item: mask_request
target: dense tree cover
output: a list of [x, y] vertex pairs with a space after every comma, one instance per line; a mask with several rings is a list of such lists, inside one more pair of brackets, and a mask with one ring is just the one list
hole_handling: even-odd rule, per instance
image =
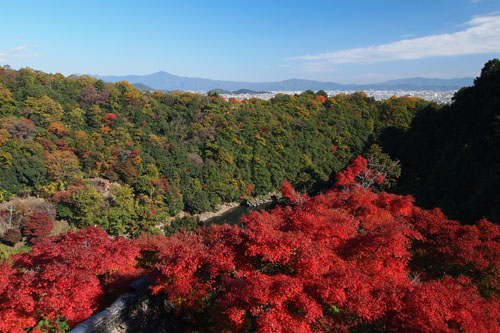
[[[447, 218], [438, 210], [427, 211], [414, 206], [412, 197], [382, 193], [377, 194], [362, 185], [371, 178], [381, 181], [380, 175], [368, 169], [366, 160], [358, 157], [347, 170], [339, 175], [336, 188], [311, 198], [295, 193], [289, 184], [285, 183], [283, 193], [294, 206], [278, 207], [268, 212], [255, 212], [242, 219], [243, 227], [223, 225], [204, 228], [195, 233], [180, 233], [168, 238], [161, 236], [148, 236], [139, 240], [144, 252], [156, 254], [154, 293], [162, 293], [188, 316], [192, 316], [192, 322], [206, 330], [221, 331], [228, 329], [247, 331], [281, 332], [333, 331], [340, 330], [444, 332], [458, 331], [491, 332], [500, 330], [497, 319], [500, 315], [498, 270], [500, 266], [500, 228], [484, 219], [475, 226], [464, 226]], [[210, 318], [207, 322], [199, 322], [200, 318]]]
[[440, 108], [429, 106], [415, 117], [409, 130], [404, 131], [393, 128], [386, 130], [381, 141], [385, 150], [394, 158], [400, 159], [403, 167], [398, 189], [399, 193], [409, 193], [415, 196], [419, 204], [427, 208], [440, 207], [448, 216], [470, 224], [484, 216], [496, 223], [500, 223], [500, 100], [500, 60], [494, 59], [485, 64], [480, 76], [474, 81], [474, 86], [461, 89], [457, 92], [451, 105]]
[[33, 327], [52, 327], [83, 319], [96, 309], [109, 275], [135, 276], [137, 265], [150, 271], [153, 292], [165, 295], [182, 317], [189, 318], [189, 329], [220, 332], [230, 330], [272, 332], [340, 331], [499, 332], [500, 300], [500, 227], [483, 219], [474, 226], [464, 226], [447, 218], [440, 210], [424, 210], [414, 205], [412, 197], [373, 191], [367, 184], [383, 182], [382, 176], [369, 168], [366, 160], [358, 156], [346, 170], [338, 175], [336, 187], [312, 198], [296, 193], [288, 182], [283, 183], [283, 193], [290, 205], [277, 207], [270, 211], [254, 212], [241, 220], [242, 226], [214, 225], [191, 232], [177, 233], [169, 237], [146, 235], [137, 240], [111, 239], [101, 228], [91, 227], [80, 231], [43, 239], [34, 245], [32, 251], [15, 255], [0, 265], [0, 330], [14, 332]]
[[[329, 97], [322, 91], [315, 94], [311, 90], [295, 96], [279, 95], [268, 101], [254, 99], [225, 101], [216, 94], [169, 93], [140, 91], [127, 82], [107, 83], [85, 76], [65, 77], [59, 74], [47, 74], [27, 68], [14, 70], [4, 66], [0, 71], [0, 191], [3, 201], [21, 193], [39, 195], [57, 204], [58, 217], [66, 219], [74, 226], [101, 225], [107, 232], [137, 234], [142, 230], [155, 231], [154, 227], [182, 210], [194, 213], [210, 210], [224, 202], [238, 201], [245, 197], [267, 193], [278, 188], [285, 177], [300, 191], [315, 191], [327, 184], [331, 175], [340, 170], [357, 154], [366, 151], [383, 129], [389, 126], [406, 128], [414, 116], [430, 103], [414, 98], [393, 98], [383, 102], [378, 102], [362, 93]], [[93, 185], [95, 177], [119, 184], [110, 195]]]
[[58, 331], [68, 327], [62, 325], [67, 321], [72, 325], [87, 318], [98, 308], [105, 290], [106, 283], [112, 276], [123, 273], [129, 274], [134, 271], [135, 258], [139, 252], [138, 246], [133, 242], [118, 238], [112, 239], [100, 228], [91, 227], [80, 231], [42, 239], [27, 253], [23, 252], [12, 256], [0, 264], [0, 332], [23, 332], [27, 328], [51, 328]]

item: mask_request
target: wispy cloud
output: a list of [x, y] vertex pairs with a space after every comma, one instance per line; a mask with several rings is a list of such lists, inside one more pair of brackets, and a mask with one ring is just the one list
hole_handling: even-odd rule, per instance
[[33, 53], [28, 46], [24, 45], [16, 47], [12, 48], [6, 49], [0, 51], [0, 63], [9, 63], [14, 62], [18, 60], [24, 60], [42, 56], [42, 54], [38, 53]]
[[[395, 60], [404, 60], [419, 59], [428, 57], [479, 54], [500, 52], [500, 15], [492, 15], [488, 16], [475, 16], [463, 25], [469, 28], [454, 33], [429, 35], [429, 36], [410, 39], [405, 39], [390, 43], [373, 46], [343, 50], [321, 54], [301, 56], [290, 58], [287, 60], [300, 60], [313, 63], [315, 68], [324, 67], [328, 64], [361, 63], [371, 63]], [[318, 63], [323, 63], [322, 67]]]

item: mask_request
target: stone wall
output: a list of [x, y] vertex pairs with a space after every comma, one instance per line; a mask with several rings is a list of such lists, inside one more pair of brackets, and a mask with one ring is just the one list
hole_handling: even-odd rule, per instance
[[129, 331], [127, 328], [127, 322], [148, 290], [149, 281], [144, 277], [130, 284], [128, 293], [122, 295], [109, 307], [75, 326], [69, 333], [85, 333], [92, 332], [99, 333], [120, 332]]

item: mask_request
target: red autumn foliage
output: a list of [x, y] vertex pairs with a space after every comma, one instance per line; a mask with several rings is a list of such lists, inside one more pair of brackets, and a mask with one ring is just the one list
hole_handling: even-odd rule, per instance
[[406, 292], [401, 309], [394, 317], [388, 320], [388, 326], [396, 331], [415, 332], [497, 332], [500, 330], [497, 320], [498, 311], [489, 312], [488, 310], [498, 308], [495, 300], [487, 300], [481, 297], [475, 285], [471, 283], [469, 279], [463, 278], [454, 279], [448, 276], [442, 279], [414, 285]]
[[32, 120], [25, 118], [24, 118], [21, 120], [30, 126], [34, 127], [32, 126], [34, 126], [34, 122]]
[[160, 191], [163, 193], [169, 192], [170, 190], [170, 185], [168, 181], [164, 175], [163, 175], [159, 178], [150, 182], [148, 182], [148, 185], [155, 188], [155, 189]]
[[62, 139], [58, 139], [54, 140], [54, 142], [57, 147], [57, 150], [68, 151], [72, 151], [73, 149], [74, 148], [70, 147], [70, 143], [68, 141], [60, 140]]
[[246, 197], [250, 196], [255, 188], [255, 184], [250, 184], [246, 186], [245, 187], [244, 192], [240, 197], [240, 199], [242, 199]]
[[117, 119], [117, 116], [113, 113], [107, 113], [104, 117], [103, 119], [109, 124], [110, 124], [115, 120]]
[[181, 233], [170, 237], [150, 236], [140, 239], [141, 247], [154, 265], [155, 293], [163, 292], [180, 309], [197, 311], [215, 306], [226, 315], [227, 322], [219, 323], [223, 328], [230, 324], [235, 330], [242, 328], [266, 332], [302, 332], [318, 330], [333, 331], [350, 329], [360, 325], [376, 330], [413, 331], [464, 331], [487, 332], [500, 330], [497, 320], [500, 316], [499, 295], [496, 282], [500, 268], [500, 228], [484, 220], [474, 226], [463, 226], [446, 218], [439, 210], [426, 211], [414, 206], [412, 197], [382, 193], [378, 194], [359, 183], [378, 176], [367, 168], [365, 159], [358, 157], [348, 169], [337, 176], [337, 188], [311, 198], [299, 196], [288, 183], [283, 183], [283, 195], [296, 205], [292, 207], [278, 207], [269, 212], [253, 212], [241, 220], [245, 227], [223, 225], [200, 229], [195, 233]]
[[121, 238], [112, 239], [100, 228], [91, 227], [80, 231], [43, 239], [34, 245], [30, 252], [17, 254], [11, 257], [12, 267], [7, 260], [0, 264], [0, 332], [24, 332], [24, 329], [32, 328], [39, 321], [45, 318], [54, 319], [61, 315], [73, 324], [83, 320], [90, 316], [99, 305], [103, 292], [103, 285], [99, 278], [113, 273], [130, 271], [139, 250], [135, 243]]
[[371, 170], [367, 166], [367, 160], [360, 156], [358, 156], [352, 161], [351, 165], [348, 166], [345, 171], [338, 173], [336, 177], [337, 180], [336, 185], [345, 187], [347, 189], [351, 189], [354, 187], [358, 187], [360, 186], [366, 189], [370, 188], [376, 183], [381, 183], [384, 181], [384, 177]]
[[290, 204], [296, 205], [301, 203], [308, 199], [303, 195], [298, 194], [293, 188], [291, 184], [287, 181], [285, 179], [282, 183], [282, 188], [281, 190], [283, 197], [287, 199]]
[[39, 213], [35, 212], [32, 216], [28, 217], [26, 221], [23, 223], [22, 230], [23, 236], [27, 237], [32, 243], [36, 240], [43, 238], [45, 238], [49, 236], [54, 226], [54, 220], [50, 218], [47, 214], [43, 213]]
[[81, 190], [85, 187], [82, 181], [81, 180], [77, 180], [74, 184], [71, 185], [65, 190], [57, 192], [52, 198], [55, 202], [59, 202], [64, 203], [71, 204], [72, 202], [73, 195], [77, 192]]
[[42, 145], [45, 151], [49, 151], [50, 152], [52, 147], [54, 146], [53, 142], [47, 139], [40, 137], [38, 137], [34, 140], [36, 141]]

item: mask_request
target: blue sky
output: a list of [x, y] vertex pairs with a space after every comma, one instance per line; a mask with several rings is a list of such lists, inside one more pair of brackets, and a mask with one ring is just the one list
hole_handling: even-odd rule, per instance
[[27, 66], [49, 72], [110, 75], [142, 74], [163, 71], [182, 76], [241, 81], [275, 81], [292, 78], [301, 78], [344, 83], [367, 83], [414, 76], [449, 78], [469, 76], [477, 76], [484, 63], [491, 58], [500, 57], [500, 1], [496, 0], [344, 1], [262, 1], [258, 0], [208, 1], [95, 1], [91, 0], [53, 1], [0, 0], [2, 15], [0, 22], [0, 64], [10, 64], [14, 69]]

